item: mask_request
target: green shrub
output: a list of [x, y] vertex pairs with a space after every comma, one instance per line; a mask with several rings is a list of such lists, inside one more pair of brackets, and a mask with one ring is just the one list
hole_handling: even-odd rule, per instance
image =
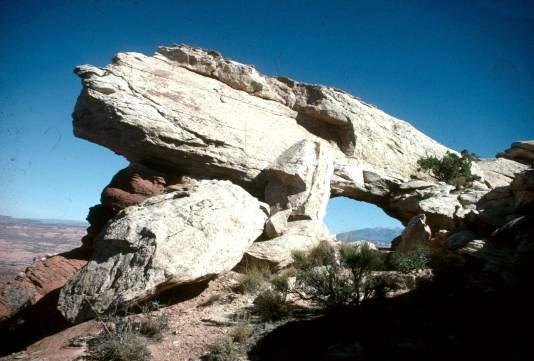
[[162, 315], [158, 316], [149, 315], [145, 318], [136, 321], [136, 330], [142, 335], [151, 339], [156, 340], [161, 340], [162, 336], [162, 332], [167, 329], [168, 325], [168, 318]]
[[280, 274], [272, 277], [271, 282], [273, 289], [283, 295], [284, 299], [286, 298], [290, 290], [289, 281], [288, 276], [284, 274]]
[[89, 341], [89, 350], [88, 359], [95, 361], [144, 361], [150, 359], [150, 353], [147, 348], [148, 339], [155, 340], [160, 340], [162, 337], [162, 332], [168, 327], [168, 320], [167, 316], [150, 314], [150, 312], [159, 309], [160, 305], [156, 303], [152, 303], [143, 307], [143, 315], [139, 317], [121, 317], [116, 314], [101, 316], [98, 318], [101, 323], [103, 330], [98, 336]]
[[391, 256], [389, 262], [393, 269], [404, 273], [408, 273], [415, 272], [422, 269], [427, 268], [430, 261], [430, 251], [423, 247], [419, 247], [414, 250], [410, 251], [398, 252], [394, 252]]
[[237, 290], [242, 293], [247, 293], [252, 294], [257, 292], [265, 285], [269, 282], [272, 275], [270, 270], [267, 266], [262, 268], [260, 267], [254, 266], [249, 268], [246, 272], [241, 278], [238, 285]]
[[123, 331], [113, 330], [109, 331], [105, 331], [89, 342], [90, 350], [88, 357], [89, 360], [100, 361], [145, 361], [150, 359], [150, 354], [147, 348], [147, 340], [136, 332], [121, 330]]
[[473, 175], [471, 171], [472, 161], [479, 159], [476, 155], [465, 150], [463, 150], [460, 156], [451, 152], [447, 152], [445, 156], [440, 159], [434, 156], [423, 157], [418, 160], [417, 163], [421, 170], [428, 171], [439, 181], [443, 181], [456, 186], [461, 186], [480, 179], [478, 175]]
[[253, 329], [253, 328], [250, 323], [246, 322], [242, 322], [237, 325], [232, 331], [230, 335], [233, 341], [238, 343], [241, 344], [247, 344], [248, 341], [252, 333]]
[[244, 359], [247, 351], [247, 346], [243, 344], [234, 341], [228, 337], [222, 340], [218, 343], [211, 346], [209, 352], [204, 359], [208, 361], [235, 361]]
[[246, 354], [253, 329], [250, 323], [246, 322], [241, 322], [232, 330], [229, 336], [224, 338], [218, 343], [210, 347], [209, 354], [203, 359], [211, 361], [233, 361], [246, 359]]
[[289, 306], [286, 301], [286, 297], [281, 293], [275, 290], [271, 289], [266, 289], [258, 294], [254, 301], [255, 309], [256, 313], [260, 316], [260, 318], [264, 321], [278, 320], [288, 316], [290, 311]]
[[[317, 247], [321, 250], [314, 249], [307, 254], [302, 252], [294, 253], [295, 266], [297, 270], [296, 283], [291, 291], [303, 299], [312, 301], [327, 308], [351, 305], [358, 305], [363, 302], [378, 295], [383, 285], [370, 276], [372, 271], [384, 269], [384, 258], [380, 252], [371, 248], [368, 244], [360, 245], [342, 245], [338, 256], [332, 244], [324, 242]], [[317, 253], [322, 255], [325, 257], [317, 257]]]

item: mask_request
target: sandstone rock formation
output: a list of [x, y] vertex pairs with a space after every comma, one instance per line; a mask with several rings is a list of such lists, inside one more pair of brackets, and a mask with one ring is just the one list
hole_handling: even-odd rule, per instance
[[58, 308], [69, 321], [82, 321], [113, 307], [121, 308], [125, 305], [142, 300], [173, 286], [192, 282], [230, 270], [239, 262], [247, 248], [262, 234], [266, 215], [259, 202], [240, 187], [227, 181], [201, 181], [177, 191], [149, 198], [139, 205], [126, 208], [120, 212], [94, 242], [95, 251], [92, 259], [61, 291]]
[[276, 212], [270, 216], [265, 225], [265, 235], [270, 239], [281, 236], [284, 232], [285, 233], [288, 227], [288, 219], [291, 213], [292, 213], [292, 209], [288, 209]]
[[518, 276], [528, 281], [532, 274], [531, 264], [534, 257], [534, 218], [533, 214], [534, 204], [534, 199], [531, 195], [534, 188], [534, 169], [528, 169], [516, 174], [507, 185], [496, 188], [484, 195], [477, 205], [479, 213], [475, 223], [470, 223], [471, 229], [458, 232], [449, 236], [447, 240], [447, 246], [451, 249], [465, 257], [469, 257], [482, 261], [485, 271], [494, 271], [509, 283], [518, 282]]
[[534, 140], [528, 140], [524, 141], [518, 141], [513, 143], [511, 147], [503, 152], [498, 154], [497, 156], [513, 160], [522, 163], [529, 165], [534, 165]]
[[[434, 233], [441, 230], [458, 231], [472, 224], [483, 223], [487, 233], [504, 224], [515, 205], [514, 197], [529, 200], [530, 193], [513, 192], [510, 185], [514, 176], [528, 167], [509, 159], [483, 160], [473, 165], [473, 172], [481, 176], [480, 182], [475, 182], [473, 188], [460, 189], [441, 182], [437, 182], [418, 172], [417, 159], [431, 155], [440, 157], [450, 150], [424, 135], [405, 122], [398, 120], [338, 89], [301, 83], [282, 77], [272, 78], [259, 73], [252, 67], [225, 58], [217, 52], [180, 45], [161, 48], [151, 57], [136, 53], [119, 53], [112, 64], [102, 68], [85, 65], [77, 68], [76, 72], [83, 80], [83, 89], [76, 106], [73, 125], [76, 135], [107, 147], [124, 156], [132, 162], [166, 174], [187, 174], [195, 178], [227, 179], [242, 186], [254, 196], [270, 204], [272, 211], [265, 228], [266, 240], [255, 254], [265, 258], [270, 244], [277, 249], [280, 238], [285, 236], [294, 220], [309, 219], [321, 224], [328, 197], [344, 196], [373, 203], [405, 224], [418, 215], [425, 214], [425, 223]], [[522, 142], [520, 146], [514, 143], [513, 148], [529, 149], [528, 142]], [[279, 265], [285, 262], [273, 261]]]
[[476, 162], [477, 165], [482, 171], [485, 181], [489, 188], [494, 188], [508, 186], [512, 181], [515, 175], [527, 169], [529, 167], [516, 161], [501, 158], [497, 158], [495, 159], [484, 159]]
[[472, 231], [466, 230], [458, 232], [457, 232], [451, 235], [447, 238], [447, 245], [449, 249], [455, 250], [461, 248], [465, 246], [476, 238], [475, 234]]
[[161, 193], [167, 185], [178, 182], [176, 174], [168, 175], [154, 170], [140, 164], [136, 164], [132, 163], [127, 167], [119, 171], [101, 193], [101, 203], [90, 208], [89, 213], [86, 219], [90, 225], [87, 230], [87, 234], [82, 240], [84, 247], [88, 249], [92, 249], [92, 242], [99, 232], [103, 230], [109, 220], [119, 211], [129, 206], [138, 204], [147, 198]]
[[415, 216], [410, 220], [400, 236], [395, 239], [392, 243], [392, 249], [403, 252], [414, 250], [419, 247], [427, 247], [431, 238], [431, 232], [430, 228], [426, 223], [426, 217], [424, 213], [419, 215]]
[[101, 198], [101, 204], [116, 211], [118, 211], [132, 205], [137, 205], [147, 198], [152, 196], [159, 195], [163, 190], [167, 184], [166, 175], [149, 169], [138, 164], [130, 164], [128, 167], [118, 172], [112, 179], [109, 185], [102, 191]]
[[329, 197], [342, 196], [373, 203], [407, 225], [395, 248], [407, 251], [438, 237], [454, 252], [487, 263], [493, 270], [515, 267], [520, 259], [528, 261], [534, 251], [531, 228], [534, 205], [533, 171], [534, 141], [517, 142], [499, 158], [476, 161], [472, 170], [482, 178], [470, 188], [458, 188], [435, 180], [418, 171], [417, 160], [424, 156], [440, 157], [451, 151], [409, 125], [338, 89], [299, 82], [286, 78], [265, 76], [250, 66], [226, 59], [216, 52], [181, 45], [161, 48], [151, 57], [136, 53], [121, 53], [105, 68], [83, 65], [74, 70], [82, 79], [83, 87], [73, 115], [74, 135], [107, 147], [130, 160], [130, 166], [118, 172], [101, 194], [101, 204], [91, 208], [88, 217], [90, 224], [82, 252], [94, 252], [89, 263], [77, 273], [87, 260], [55, 257], [33, 266], [22, 277], [0, 292], [0, 322], [62, 288], [58, 308], [69, 321], [81, 321], [106, 310], [145, 300], [168, 288], [201, 280], [231, 269], [237, 264], [264, 263], [277, 270], [291, 264], [293, 250], [307, 250], [332, 237], [322, 222]]
[[271, 240], [256, 242], [251, 245], [246, 252], [243, 262], [245, 265], [260, 264], [267, 265], [275, 269], [281, 269], [293, 263], [292, 251], [297, 250], [307, 251], [318, 245], [323, 240], [331, 240], [329, 232], [325, 225], [320, 222], [308, 220], [288, 222], [288, 228], [284, 234]]
[[[301, 83], [285, 78], [271, 78], [258, 73], [254, 68], [224, 58], [218, 53], [181, 45], [161, 48], [152, 58], [136, 53], [119, 53], [111, 65], [101, 69], [87, 65], [76, 68], [76, 72], [83, 80], [84, 87], [76, 105], [73, 124], [76, 135], [107, 147], [136, 163], [163, 170], [178, 170], [193, 177], [228, 179], [243, 187], [262, 199], [266, 181], [266, 169], [287, 150], [303, 140], [311, 141], [330, 153], [334, 163], [334, 174], [330, 183], [332, 195], [342, 195], [375, 203], [389, 211], [390, 193], [417, 171], [417, 158], [428, 155], [442, 156], [449, 150], [418, 131], [407, 123], [389, 116], [377, 109], [338, 89]], [[397, 212], [397, 216], [406, 223], [412, 216]]]
[[[14, 280], [2, 286], [0, 290], [0, 322], [5, 321], [27, 308], [35, 304], [40, 301], [46, 296], [58, 291], [73, 277], [75, 273], [85, 265], [89, 256], [85, 250], [79, 248], [74, 250], [38, 261], [34, 263], [26, 269], [24, 273], [20, 275]], [[51, 301], [56, 302], [57, 296]]]
[[266, 168], [265, 172], [267, 183], [265, 191], [265, 200], [273, 210], [279, 210], [292, 209], [290, 216], [294, 219], [308, 219], [318, 221], [322, 221], [326, 213], [327, 204], [330, 197], [330, 183], [333, 173], [333, 159], [330, 155], [328, 148], [320, 143], [303, 140], [293, 145], [279, 156], [273, 164]]
[[[306, 156], [309, 164], [313, 157], [305, 144], [315, 144], [320, 153], [333, 159], [333, 175], [330, 180], [330, 196], [344, 196], [373, 203], [405, 224], [414, 216], [425, 212], [428, 224], [435, 232], [440, 229], [459, 230], [478, 216], [478, 202], [483, 194], [510, 181], [523, 165], [503, 159], [479, 162], [473, 166], [473, 172], [483, 178], [470, 190], [459, 190], [445, 184], [436, 183], [418, 171], [417, 160], [424, 156], [443, 157], [450, 150], [434, 141], [403, 121], [396, 119], [350, 95], [336, 88], [301, 83], [287, 78], [264, 76], [252, 67], [225, 58], [217, 52], [180, 45], [160, 48], [151, 58], [138, 53], [119, 53], [112, 64], [100, 69], [86, 64], [77, 68], [76, 73], [82, 78], [84, 87], [76, 105], [73, 124], [76, 135], [107, 147], [124, 156], [132, 162], [169, 174], [176, 172], [198, 178], [227, 179], [242, 186], [259, 199], [269, 198], [277, 210], [282, 210], [281, 201], [270, 197], [277, 192], [281, 179], [268, 181], [267, 177], [276, 175], [277, 159], [289, 161], [292, 156]], [[287, 199], [287, 208], [297, 198], [309, 194], [320, 198], [316, 191], [301, 191]], [[529, 150], [530, 140], [513, 146]], [[486, 203], [483, 217], [492, 219]], [[317, 213], [313, 218], [322, 220], [321, 214]], [[412, 181], [414, 175], [423, 179]]]

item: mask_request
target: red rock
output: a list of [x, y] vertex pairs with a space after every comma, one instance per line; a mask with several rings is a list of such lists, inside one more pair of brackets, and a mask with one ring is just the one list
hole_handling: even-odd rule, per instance
[[103, 191], [101, 197], [101, 204], [117, 211], [132, 205], [138, 204], [146, 198], [160, 194], [163, 190], [167, 183], [165, 175], [142, 166], [138, 165], [131, 165], [126, 168], [118, 172], [112, 179], [110, 183]]
[[78, 270], [82, 268], [87, 262], [89, 255], [85, 249], [78, 248], [71, 251], [51, 257], [41, 261], [37, 261], [28, 267], [22, 275], [17, 276], [14, 280], [3, 286], [0, 290], [0, 322], [5, 321], [41, 300], [43, 297], [64, 286], [66, 282], [70, 280]]
[[104, 227], [110, 219], [114, 217], [117, 212], [127, 207], [138, 204], [145, 200], [146, 198], [160, 194], [164, 189], [168, 182], [168, 176], [144, 166], [136, 164], [130, 164], [129, 166], [121, 170], [114, 176], [109, 184], [103, 190], [101, 196], [101, 204], [91, 207], [88, 215], [86, 219], [91, 224], [87, 231], [87, 235], [82, 238], [83, 246], [87, 249], [92, 249], [92, 244], [93, 240]]

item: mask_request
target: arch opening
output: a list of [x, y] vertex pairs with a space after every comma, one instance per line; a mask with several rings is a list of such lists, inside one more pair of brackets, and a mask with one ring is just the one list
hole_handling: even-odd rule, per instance
[[347, 242], [359, 240], [367, 240], [382, 248], [389, 248], [392, 240], [400, 234], [404, 228], [400, 221], [388, 215], [379, 207], [371, 203], [356, 200], [342, 196], [329, 199], [325, 218], [325, 222], [331, 233], [336, 234], [336, 238], [340, 241]]

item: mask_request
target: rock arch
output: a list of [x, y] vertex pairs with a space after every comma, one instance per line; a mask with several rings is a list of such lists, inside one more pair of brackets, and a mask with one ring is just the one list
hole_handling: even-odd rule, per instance
[[[377, 205], [388, 214], [406, 224], [413, 215], [425, 213], [432, 228], [452, 229], [461, 227], [467, 216], [477, 209], [476, 202], [495, 185], [484, 180], [464, 195], [448, 185], [422, 180], [411, 181], [411, 176], [426, 177], [417, 173], [417, 159], [429, 155], [440, 157], [447, 152], [454, 152], [425, 135], [406, 122], [395, 118], [351, 95], [337, 88], [302, 83], [283, 77], [271, 77], [261, 74], [253, 67], [225, 58], [219, 52], [181, 45], [159, 48], [153, 57], [137, 53], [118, 53], [109, 66], [100, 69], [86, 64], [74, 70], [82, 78], [83, 88], [73, 115], [74, 132], [77, 136], [107, 147], [124, 156], [133, 163], [142, 164], [170, 173], [187, 174], [195, 178], [227, 179], [242, 186], [258, 198], [265, 199], [266, 171], [284, 152], [303, 140], [316, 143], [327, 149], [333, 163], [333, 174], [330, 178], [330, 191], [333, 197], [340, 195]], [[483, 176], [497, 174], [513, 174], [520, 170], [515, 161], [511, 167], [501, 159], [474, 171]]]
[[[215, 179], [213, 186], [224, 180], [218, 187], [234, 188], [240, 185], [249, 192], [238, 192], [253, 203], [261, 223], [247, 242], [262, 232], [261, 242], [254, 242], [246, 252], [247, 257], [271, 261], [281, 267], [287, 262], [290, 249], [287, 240], [292, 239], [292, 246], [328, 237], [322, 223], [329, 197], [341, 196], [372, 203], [403, 223], [422, 213], [433, 232], [442, 228], [450, 231], [461, 228], [467, 223], [487, 224], [489, 232], [503, 224], [518, 205], [527, 204], [532, 198], [530, 183], [510, 185], [514, 176], [528, 167], [513, 160], [495, 159], [478, 162], [473, 170], [483, 177], [472, 189], [458, 190], [449, 185], [432, 181], [417, 171], [417, 158], [430, 155], [440, 157], [452, 151], [417, 130], [406, 122], [395, 118], [343, 91], [332, 87], [301, 83], [287, 78], [265, 76], [252, 67], [225, 58], [217, 52], [181, 45], [159, 48], [154, 56], [132, 53], [118, 53], [109, 66], [101, 68], [83, 64], [74, 70], [82, 80], [83, 87], [73, 114], [74, 135], [104, 146], [122, 155], [131, 162], [124, 184], [110, 184], [102, 200], [120, 208], [148, 197], [166, 201], [174, 196], [155, 194], [164, 190], [179, 196], [198, 196], [184, 184], [169, 184], [176, 180]], [[533, 158], [533, 142], [518, 142], [502, 156], [528, 164]], [[89, 216], [104, 228], [110, 215], [95, 207]], [[102, 232], [93, 224], [85, 240], [89, 243]], [[14, 315], [26, 306], [15, 305], [8, 315]], [[143, 186], [144, 193], [136, 192], [134, 185]], [[20, 289], [20, 284], [12, 284], [8, 291]]]

